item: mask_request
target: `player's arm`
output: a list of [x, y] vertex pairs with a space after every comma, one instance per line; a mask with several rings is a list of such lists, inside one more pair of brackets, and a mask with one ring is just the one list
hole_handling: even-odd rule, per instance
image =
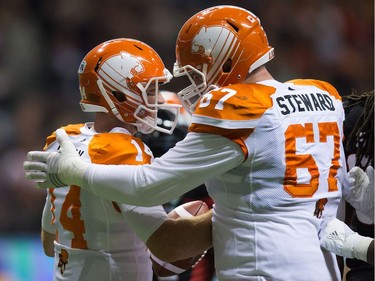
[[47, 256], [52, 257], [54, 256], [54, 249], [55, 231], [54, 227], [51, 225], [52, 217], [51, 208], [51, 204], [49, 199], [49, 195], [47, 195], [46, 202], [43, 209], [42, 218], [41, 240], [44, 252]]
[[43, 229], [42, 229], [41, 233], [41, 237], [43, 249], [45, 254], [46, 255], [50, 257], [54, 257], [54, 243], [55, 235], [54, 233], [50, 233]]
[[239, 165], [244, 159], [244, 155], [240, 147], [235, 143], [225, 137], [209, 134], [201, 134], [189, 133], [183, 141], [178, 142], [176, 146], [171, 149], [161, 157], [154, 160], [151, 164], [134, 166], [113, 166], [90, 165], [84, 176], [85, 183], [85, 187], [99, 197], [107, 199], [115, 198], [119, 201], [132, 205], [151, 206], [158, 204], [163, 204], [175, 199], [208, 180], [224, 173]]
[[195, 217], [187, 218], [169, 219], [159, 228], [153, 233], [147, 241], [146, 244], [152, 253], [160, 259], [164, 261], [171, 262], [188, 258], [200, 255], [208, 249], [212, 247], [212, 226], [211, 222], [212, 214], [211, 210], [206, 213]]
[[32, 152], [28, 154], [29, 159], [35, 162], [25, 162], [26, 177], [35, 181], [43, 181], [48, 178], [57, 186], [64, 186], [68, 184], [76, 184], [94, 193], [99, 197], [109, 200], [133, 205], [152, 206], [166, 203], [178, 197], [209, 179], [224, 173], [244, 162], [245, 156], [240, 146], [227, 138], [218, 135], [199, 133], [189, 133], [184, 140], [180, 142], [161, 157], [156, 159], [152, 164], [135, 166], [123, 165], [102, 165], [85, 163], [78, 156], [74, 147], [66, 135], [58, 130], [58, 139], [61, 146], [60, 153], [52, 153]]
[[168, 216], [162, 206], [146, 207], [142, 207], [120, 204], [121, 211], [124, 218], [128, 224], [136, 234], [147, 246], [152, 253], [157, 257], [165, 261], [173, 261], [195, 256], [202, 253], [212, 245], [211, 236], [211, 210], [201, 216], [186, 218], [173, 219]]
[[371, 264], [373, 267], [374, 265], [374, 253], [375, 247], [374, 240], [372, 240], [368, 249], [367, 254], [367, 262]]

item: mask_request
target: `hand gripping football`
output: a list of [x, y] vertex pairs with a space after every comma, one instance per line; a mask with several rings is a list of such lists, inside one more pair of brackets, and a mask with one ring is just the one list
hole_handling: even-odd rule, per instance
[[[171, 263], [163, 261], [152, 255], [151, 254], [151, 259], [153, 263], [153, 268], [156, 274], [161, 277], [176, 275], [181, 273], [195, 266], [203, 257], [205, 252], [201, 255], [177, 261]], [[202, 201], [198, 200], [185, 203], [177, 207], [168, 213], [168, 217], [175, 219], [182, 217], [191, 217], [199, 215], [206, 213], [209, 209], [208, 205]]]

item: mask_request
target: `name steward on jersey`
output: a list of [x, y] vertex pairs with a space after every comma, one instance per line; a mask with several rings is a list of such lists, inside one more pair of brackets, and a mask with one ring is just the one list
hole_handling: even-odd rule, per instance
[[289, 94], [277, 97], [276, 102], [280, 109], [281, 114], [286, 115], [296, 112], [313, 111], [334, 111], [335, 109], [333, 101], [329, 95], [324, 93], [308, 93], [304, 94]]

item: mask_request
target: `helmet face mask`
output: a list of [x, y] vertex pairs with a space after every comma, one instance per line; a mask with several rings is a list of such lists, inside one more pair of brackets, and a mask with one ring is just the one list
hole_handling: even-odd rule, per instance
[[181, 102], [181, 103], [188, 112], [193, 112], [198, 101], [202, 94], [207, 89], [206, 76], [204, 73], [189, 65], [186, 65], [180, 68], [175, 62], [173, 72], [175, 77], [179, 77], [186, 76], [188, 79], [190, 84], [182, 90], [178, 92], [178, 96]]
[[[273, 48], [268, 45], [267, 37], [257, 17], [247, 10], [233, 6], [217, 6], [201, 11], [192, 17], [184, 24], [179, 33], [176, 44], [176, 61], [173, 72], [175, 77], [180, 77], [193, 72], [198, 73], [204, 76], [202, 84], [193, 83], [178, 93], [185, 108], [189, 109], [190, 113], [195, 108], [197, 101], [193, 102], [191, 96], [199, 97], [208, 92], [212, 86], [221, 87], [232, 84], [243, 82], [248, 74], [273, 58]], [[188, 103], [186, 97], [190, 98]]]
[[[161, 96], [159, 99], [159, 85], [167, 83], [172, 79], [171, 73], [167, 70], [158, 54], [149, 46], [142, 42], [131, 39], [120, 38], [102, 43], [93, 49], [86, 55], [81, 64], [78, 71], [81, 95], [81, 99], [80, 103], [83, 111], [90, 112], [107, 112], [117, 117], [120, 121], [136, 126], [139, 131], [145, 133], [149, 133], [155, 130], [170, 134], [173, 132], [174, 127], [167, 131], [163, 128], [159, 128], [157, 124], [157, 112], [159, 108], [163, 107], [163, 100]], [[179, 107], [175, 105], [177, 112]]]
[[[158, 125], [164, 128], [169, 129], [173, 126], [175, 120], [177, 119], [177, 124], [172, 135], [166, 134], [161, 134], [155, 130], [152, 134], [140, 135], [142, 139], [151, 149], [155, 157], [158, 157], [164, 154], [169, 148], [173, 147], [176, 143], [184, 138], [188, 131], [188, 128], [191, 122], [191, 115], [183, 108], [181, 108], [179, 113], [177, 116], [174, 108], [163, 107], [165, 108], [158, 110]], [[181, 105], [181, 103], [175, 92], [161, 90], [160, 93], [165, 101], [165, 105], [171, 104], [172, 105], [178, 104]]]
[[[137, 107], [134, 113], [134, 116], [137, 120], [136, 124], [138, 131], [144, 134], [152, 133], [155, 129], [160, 132], [164, 133], [171, 134], [175, 128], [178, 122], [178, 118], [180, 113], [180, 109], [181, 105], [177, 104], [165, 103], [159, 104], [159, 95], [162, 96], [161, 92], [159, 90], [159, 84], [157, 78], [151, 78], [145, 86], [139, 85], [138, 86], [141, 91], [144, 103]], [[168, 128], [164, 126], [160, 126], [158, 123], [158, 114], [159, 110], [167, 110], [173, 112], [174, 119], [170, 120]], [[167, 69], [166, 77], [172, 78], [172, 76]]]

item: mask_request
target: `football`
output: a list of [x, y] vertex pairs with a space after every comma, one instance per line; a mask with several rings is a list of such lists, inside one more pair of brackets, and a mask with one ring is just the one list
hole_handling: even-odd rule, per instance
[[[177, 261], [171, 263], [163, 261], [159, 259], [152, 255], [151, 258], [153, 265], [154, 273], [161, 277], [172, 276], [183, 272], [195, 266], [204, 255], [206, 253], [202, 253], [202, 255], [197, 256]], [[168, 217], [176, 219], [182, 217], [191, 217], [199, 215], [206, 213], [209, 209], [208, 205], [202, 201], [198, 200], [185, 203], [177, 207], [168, 213]]]

